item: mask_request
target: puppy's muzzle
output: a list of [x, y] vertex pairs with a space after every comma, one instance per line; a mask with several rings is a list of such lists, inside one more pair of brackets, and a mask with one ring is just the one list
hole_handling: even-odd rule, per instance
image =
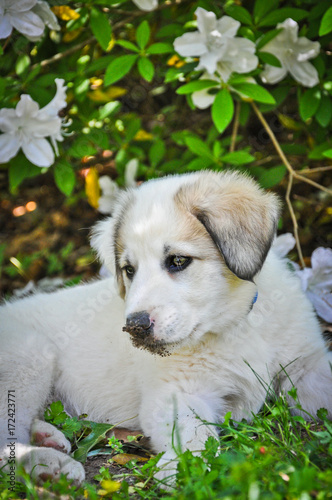
[[149, 314], [145, 311], [141, 311], [139, 312], [130, 314], [127, 318], [126, 323], [122, 330], [127, 332], [133, 336], [144, 338], [150, 335], [153, 331], [154, 323], [151, 319]]

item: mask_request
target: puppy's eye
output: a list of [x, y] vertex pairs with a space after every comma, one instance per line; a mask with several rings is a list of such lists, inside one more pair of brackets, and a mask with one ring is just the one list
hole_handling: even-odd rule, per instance
[[132, 279], [135, 273], [135, 270], [133, 266], [127, 265], [128, 266], [124, 266], [122, 269], [126, 274], [129, 279]]
[[166, 258], [166, 267], [169, 272], [173, 273], [178, 272], [183, 270], [192, 262], [192, 258], [190, 257], [184, 256], [172, 255]]

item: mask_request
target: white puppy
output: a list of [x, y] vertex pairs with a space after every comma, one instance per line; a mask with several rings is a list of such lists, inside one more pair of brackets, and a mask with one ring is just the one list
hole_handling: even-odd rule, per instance
[[[211, 424], [221, 422], [226, 412], [231, 411], [234, 419], [249, 418], [259, 411], [267, 395], [261, 379], [277, 391], [288, 391], [293, 384], [297, 387], [299, 400], [305, 410], [314, 416], [320, 407], [327, 408], [332, 418], [332, 354], [327, 351], [312, 307], [303, 294], [298, 281], [270, 248], [274, 237], [278, 214], [278, 203], [275, 196], [264, 192], [249, 178], [233, 173], [205, 172], [169, 177], [145, 183], [137, 189], [124, 192], [117, 202], [113, 217], [97, 224], [91, 242], [116, 278], [117, 288], [112, 278], [48, 294], [35, 295], [3, 306], [0, 310], [1, 349], [0, 370], [0, 438], [7, 457], [16, 456], [36, 476], [58, 476], [61, 471], [80, 481], [84, 476], [83, 467], [63, 452], [69, 452], [69, 444], [60, 431], [39, 419], [48, 401], [61, 399], [71, 414], [87, 413], [89, 419], [102, 422], [125, 422], [125, 427], [142, 429], [156, 452], [165, 452], [161, 464], [166, 468], [158, 477], [168, 476], [175, 466], [166, 464], [177, 456], [171, 444], [174, 436], [179, 438], [181, 449], [201, 450], [208, 436], [217, 434], [215, 426], [202, 424], [203, 419]], [[40, 446], [30, 445], [31, 436]]]

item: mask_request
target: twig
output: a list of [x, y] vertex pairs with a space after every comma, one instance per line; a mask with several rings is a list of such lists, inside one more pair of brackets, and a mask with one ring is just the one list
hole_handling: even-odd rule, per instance
[[237, 135], [239, 126], [239, 118], [241, 106], [241, 102], [239, 100], [236, 104], [234, 120], [233, 125], [231, 139], [230, 148], [229, 152], [234, 152], [235, 148]]
[[11, 38], [12, 34], [10, 34], [5, 41], [3, 46], [2, 48], [3, 52], [4, 52]]
[[74, 53], [89, 44], [96, 41], [95, 37], [91, 37], [82, 42], [70, 48], [63, 52], [55, 54], [55, 55], [48, 59], [46, 59], [31, 66], [31, 70], [32, 70], [39, 66], [44, 67], [50, 64], [52, 64]]
[[293, 224], [294, 232], [294, 236], [296, 241], [296, 245], [300, 262], [300, 263], [303, 269], [305, 266], [301, 245], [299, 239], [298, 230], [298, 226], [295, 213], [291, 202], [290, 195], [292, 187], [293, 181], [293, 174], [291, 173], [290, 172], [285, 199], [288, 207]]
[[295, 170], [293, 173], [293, 174], [296, 179], [301, 180], [317, 188], [318, 189], [323, 191], [327, 193], [332, 196], [332, 190], [323, 186], [322, 185], [315, 182], [310, 179], [307, 178], [302, 175], [298, 174]]
[[302, 181], [312, 185], [318, 189], [326, 192], [332, 196], [332, 190], [315, 182], [310, 179], [308, 179], [293, 169], [284, 153], [281, 148], [281, 147], [272, 130], [262, 114], [256, 105], [252, 100], [251, 105], [255, 113], [261, 122], [270, 137], [273, 144], [279, 156], [283, 162], [290, 174], [295, 178]]
[[[39, 66], [42, 67], [52, 64], [72, 54], [90, 44], [96, 42], [94, 35], [86, 40], [77, 44], [74, 46], [61, 53], [58, 53], [48, 59], [46, 59], [31, 66], [31, 70]], [[122, 27], [136, 18], [142, 16], [146, 15], [146, 11], [134, 11], [125, 19], [116, 23], [112, 27], [113, 32]], [[167, 4], [162, 4], [157, 7], [154, 11], [161, 10], [166, 8], [170, 8], [174, 5], [179, 5], [180, 3], [184, 3], [188, 0], [181, 0], [173, 3]]]
[[332, 166], [321, 166], [323, 167], [318, 167], [310, 169], [309, 168], [301, 170], [301, 173], [304, 174], [309, 174], [318, 172], [322, 172], [332, 170]]

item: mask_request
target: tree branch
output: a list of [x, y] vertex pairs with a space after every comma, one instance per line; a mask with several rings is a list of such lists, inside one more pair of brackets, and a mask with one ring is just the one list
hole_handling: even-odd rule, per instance
[[291, 202], [290, 195], [292, 187], [293, 181], [293, 176], [290, 172], [285, 199], [290, 213], [291, 218], [293, 223], [294, 235], [296, 241], [296, 245], [300, 262], [300, 263], [303, 269], [305, 266], [302, 250], [299, 238], [298, 231], [298, 226], [295, 213]]
[[241, 101], [237, 101], [236, 103], [235, 114], [233, 125], [232, 133], [231, 137], [230, 150], [228, 151], [233, 152], [234, 152], [235, 148], [237, 135], [239, 126], [239, 118], [241, 106]]

